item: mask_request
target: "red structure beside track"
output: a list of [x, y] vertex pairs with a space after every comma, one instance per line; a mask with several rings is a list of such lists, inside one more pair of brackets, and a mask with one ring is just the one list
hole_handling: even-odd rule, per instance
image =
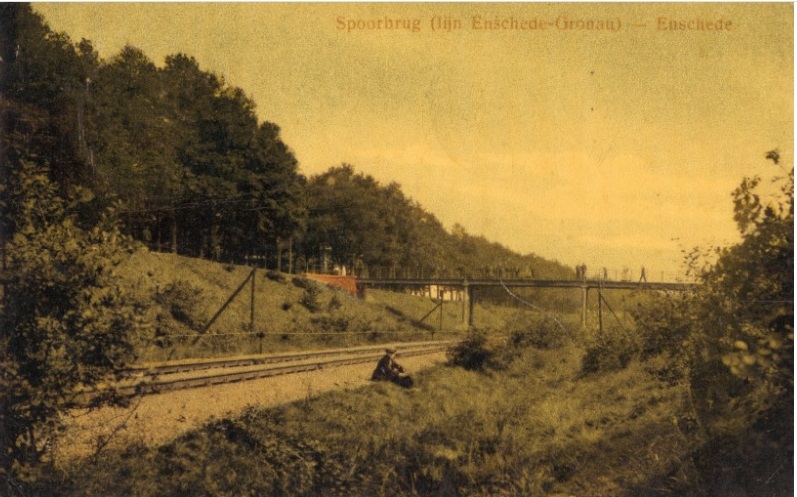
[[306, 278], [322, 282], [328, 285], [340, 288], [354, 296], [360, 298], [364, 298], [364, 286], [360, 284], [355, 276], [349, 276], [307, 273]]

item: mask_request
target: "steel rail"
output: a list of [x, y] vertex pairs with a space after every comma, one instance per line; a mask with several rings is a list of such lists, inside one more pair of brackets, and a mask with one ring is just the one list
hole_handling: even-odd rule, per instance
[[[215, 385], [238, 382], [318, 370], [334, 367], [364, 363], [378, 360], [381, 355], [377, 354], [366, 356], [351, 357], [343, 359], [337, 359], [304, 364], [270, 367], [242, 372], [216, 374], [193, 378], [174, 380], [158, 380], [118, 389], [119, 395], [128, 396], [154, 394], [170, 391], [204, 387]], [[442, 351], [448, 348], [444, 346], [436, 346], [402, 353], [403, 357], [425, 355]]]
[[[214, 373], [190, 378], [162, 380], [154, 376], [147, 380], [132, 384], [85, 392], [86, 396], [92, 396], [107, 390], [113, 390], [115, 395], [121, 397], [131, 397], [204, 387], [299, 373], [349, 365], [360, 364], [375, 361], [382, 356], [383, 352], [376, 353], [382, 348], [372, 349], [365, 353], [358, 350], [344, 358], [318, 361], [280, 366], [265, 364], [260, 368], [246, 371]], [[411, 350], [402, 349], [401, 357], [409, 357], [432, 354], [447, 350], [453, 342], [439, 342], [425, 346], [419, 345]], [[336, 355], [346, 355], [346, 350], [342, 349]]]
[[346, 355], [369, 354], [382, 351], [389, 346], [402, 348], [402, 355], [406, 355], [411, 351], [418, 349], [423, 349], [430, 346], [448, 346], [456, 341], [433, 341], [431, 342], [412, 342], [374, 346], [351, 349], [332, 349], [309, 352], [290, 353], [247, 357], [234, 359], [205, 360], [179, 363], [141, 365], [130, 367], [123, 372], [123, 376], [130, 377], [141, 375], [153, 377], [163, 375], [202, 371], [212, 369], [232, 368], [263, 365], [288, 362], [294, 362], [332, 356]]

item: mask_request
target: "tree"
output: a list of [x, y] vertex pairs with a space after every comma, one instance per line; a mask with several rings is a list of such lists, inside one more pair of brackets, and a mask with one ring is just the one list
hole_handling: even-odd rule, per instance
[[[647, 354], [668, 352], [670, 368], [686, 372], [690, 403], [699, 428], [698, 437], [703, 446], [695, 455], [695, 461], [710, 495], [725, 495], [729, 489], [749, 495], [792, 495], [793, 386], [794, 210], [794, 170], [774, 180], [780, 183], [778, 198], [766, 203], [759, 190], [760, 177], [745, 178], [733, 193], [734, 215], [742, 240], [733, 246], [708, 251], [717, 256], [714, 263], [705, 262], [704, 251], [696, 250], [686, 255], [690, 269], [702, 284], [692, 296], [664, 298], [657, 307], [637, 312], [638, 326], [646, 338], [643, 352]], [[767, 156], [781, 168], [779, 155], [771, 153]]]
[[[756, 189], [761, 181], [759, 177], [746, 178], [733, 193], [734, 217], [742, 237], [739, 244], [720, 251], [718, 261], [701, 275], [703, 286], [693, 308], [700, 323], [695, 337], [701, 364], [714, 364], [719, 371], [727, 371], [750, 387], [760, 388], [767, 392], [766, 401], [758, 406], [763, 410], [784, 402], [791, 404], [793, 385], [794, 201], [794, 170], [781, 179], [780, 198], [765, 205]], [[718, 402], [704, 406], [707, 415], [723, 413], [726, 406]], [[698, 385], [704, 385], [707, 380], [705, 376], [695, 379]], [[719, 391], [727, 395], [727, 388]]]
[[162, 101], [163, 87], [159, 71], [141, 50], [127, 45], [111, 61], [100, 66], [91, 85], [94, 107], [92, 142], [96, 153], [97, 184], [102, 194], [110, 196], [116, 195], [125, 202], [127, 230], [140, 238], [150, 242], [156, 232], [156, 244], [161, 241], [158, 236], [162, 212], [168, 211], [181, 196], [183, 168], [178, 164], [175, 151], [176, 132]]
[[[62, 427], [61, 416], [76, 403], [81, 388], [92, 387], [112, 373], [118, 373], [133, 357], [133, 338], [145, 326], [139, 306], [125, 294], [113, 271], [126, 257], [134, 245], [120, 233], [109, 212], [96, 225], [87, 229], [80, 228], [73, 213], [75, 204], [89, 202], [93, 196], [88, 191], [68, 201], [60, 197], [45, 168], [23, 160], [4, 192], [3, 214], [16, 228], [9, 246], [0, 337], [0, 424], [2, 431], [0, 477], [9, 484], [16, 480], [35, 479]], [[111, 396], [94, 398], [96, 404], [119, 401]]]
[[5, 4], [2, 13], [2, 28], [6, 38], [0, 63], [2, 103], [0, 109], [3, 128], [0, 158], [3, 162], [2, 181], [8, 181], [12, 166], [18, 163], [20, 158], [41, 162], [47, 159], [50, 174], [63, 194], [76, 184], [83, 184], [91, 179], [91, 171], [87, 164], [83, 138], [85, 130], [83, 116], [87, 78], [97, 60], [91, 57], [90, 44], [82, 43], [79, 51], [65, 34], [53, 32], [38, 14], [34, 13], [28, 4]]
[[507, 278], [521, 276], [521, 267], [525, 276], [532, 272], [539, 277], [550, 278], [564, 277], [569, 271], [560, 264], [532, 255], [522, 256], [497, 243], [490, 242], [482, 236], [473, 236], [457, 223], [449, 234], [436, 217], [405, 196], [397, 182], [383, 185], [370, 176], [355, 172], [353, 166], [344, 163], [310, 179], [307, 186], [308, 225], [303, 241], [304, 256], [313, 260], [328, 250], [333, 262], [351, 267], [371, 267], [373, 277], [377, 274], [398, 276], [411, 274], [440, 277], [484, 277], [484, 267], [501, 268]]
[[[34, 13], [29, 4], [0, 5], [0, 95], [0, 184], [8, 185], [21, 163], [25, 161], [47, 166], [46, 170], [61, 195], [71, 195], [79, 186], [91, 183], [90, 151], [87, 146], [87, 102], [86, 87], [88, 76], [96, 68], [97, 60], [90, 44], [83, 40], [76, 49], [66, 35], [52, 32], [40, 16]], [[5, 253], [6, 241], [13, 236], [15, 227], [6, 215], [0, 219], [0, 242]], [[92, 212], [80, 212], [81, 216], [94, 217]]]
[[185, 197], [176, 211], [176, 227], [187, 241], [181, 250], [185, 253], [229, 260], [241, 260], [248, 255], [262, 254], [282, 238], [289, 238], [302, 231], [305, 217], [302, 200], [304, 179], [298, 172], [298, 164], [292, 152], [281, 140], [279, 126], [266, 122], [258, 124], [254, 103], [241, 89], [227, 85], [222, 78], [201, 70], [195, 59], [180, 54], [167, 57], [162, 74], [164, 89], [163, 103], [169, 120], [176, 128], [175, 152], [178, 160], [185, 173]]
[[343, 164], [309, 180], [307, 193], [309, 217], [308, 236], [305, 242], [306, 256], [310, 258], [318, 257], [325, 247], [330, 247], [332, 260], [336, 263], [351, 267], [361, 260], [366, 266], [394, 268], [400, 263], [406, 260], [404, 256], [408, 247], [416, 243], [417, 239], [413, 236], [412, 205], [404, 196], [397, 184], [382, 186], [373, 177], [355, 173], [352, 166]]

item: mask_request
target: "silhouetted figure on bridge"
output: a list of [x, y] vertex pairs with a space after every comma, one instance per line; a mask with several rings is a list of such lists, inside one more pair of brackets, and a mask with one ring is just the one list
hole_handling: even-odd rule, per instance
[[645, 267], [643, 265], [641, 268], [641, 273], [639, 281], [640, 283], [643, 282], [647, 282], [646, 273]]
[[411, 377], [405, 374], [405, 369], [394, 360], [397, 354], [397, 350], [393, 348], [387, 348], [384, 355], [379, 361], [372, 375], [372, 381], [390, 381], [402, 387], [407, 388], [412, 387], [414, 383]]

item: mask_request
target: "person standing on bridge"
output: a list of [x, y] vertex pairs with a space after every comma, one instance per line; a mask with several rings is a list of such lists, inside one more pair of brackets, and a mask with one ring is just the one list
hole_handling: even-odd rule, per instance
[[645, 267], [643, 265], [641, 268], [641, 273], [639, 281], [640, 283], [643, 282], [647, 282], [646, 273]]
[[413, 380], [405, 374], [405, 369], [394, 360], [398, 351], [394, 348], [387, 348], [383, 357], [379, 360], [371, 378], [374, 381], [390, 381], [405, 388], [413, 387]]

